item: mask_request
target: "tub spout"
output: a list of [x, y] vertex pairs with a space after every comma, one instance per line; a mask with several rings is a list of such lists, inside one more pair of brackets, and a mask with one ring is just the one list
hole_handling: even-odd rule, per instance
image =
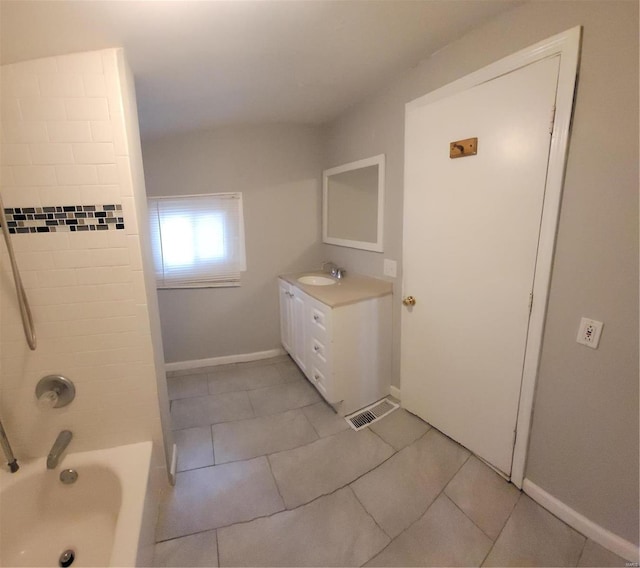
[[52, 469], [56, 468], [62, 454], [72, 439], [72, 432], [68, 430], [63, 430], [56, 439], [47, 458], [47, 469]]
[[0, 420], [0, 444], [7, 460], [11, 473], [17, 472], [19, 468], [17, 461], [14, 455], [7, 436]]

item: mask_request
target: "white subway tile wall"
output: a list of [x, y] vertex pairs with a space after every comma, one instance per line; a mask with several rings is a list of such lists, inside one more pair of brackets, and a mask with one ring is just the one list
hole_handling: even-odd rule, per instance
[[[75, 434], [69, 450], [80, 451], [152, 439], [160, 445], [161, 437], [153, 347], [150, 333], [148, 301], [143, 279], [136, 197], [133, 190], [123, 98], [133, 96], [116, 49], [53, 57], [0, 67], [1, 106], [0, 187], [5, 207], [18, 216], [17, 208], [35, 209], [31, 215], [45, 214], [44, 208], [76, 206], [71, 214], [84, 222], [81, 206], [93, 205], [124, 220], [120, 230], [12, 234], [12, 241], [32, 309], [38, 341], [37, 351], [30, 352], [24, 338], [6, 251], [2, 244], [0, 291], [0, 413], [18, 459], [46, 455], [60, 430], [69, 429]], [[62, 409], [40, 409], [33, 394], [38, 379], [52, 373], [65, 375], [77, 385], [76, 401]]]

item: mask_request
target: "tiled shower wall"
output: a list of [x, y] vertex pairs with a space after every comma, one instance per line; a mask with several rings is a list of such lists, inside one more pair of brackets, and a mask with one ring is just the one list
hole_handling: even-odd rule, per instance
[[[157, 320], [157, 300], [152, 286], [145, 286], [140, 233], [146, 212], [136, 116], [131, 116], [131, 99], [135, 100], [121, 49], [113, 49], [29, 61], [1, 67], [1, 164], [0, 191], [11, 220], [12, 241], [34, 317], [38, 346], [32, 353], [25, 342], [5, 246], [1, 243], [0, 308], [0, 414], [18, 458], [46, 455], [59, 431], [68, 428], [75, 434], [69, 450], [81, 451], [153, 439], [160, 457], [162, 444], [157, 378], [162, 375], [161, 345], [151, 323]], [[48, 374], [62, 374], [75, 382], [77, 393], [74, 403], [62, 409], [39, 408], [33, 391], [38, 380]]]

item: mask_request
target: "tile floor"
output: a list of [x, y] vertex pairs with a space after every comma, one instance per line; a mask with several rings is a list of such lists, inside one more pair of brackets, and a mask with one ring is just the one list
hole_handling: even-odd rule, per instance
[[330, 409], [287, 356], [265, 361], [205, 369], [168, 378], [175, 439], [179, 449], [177, 483], [162, 502], [156, 532], [155, 566], [625, 566], [625, 561], [582, 536], [532, 501], [460, 446], [418, 418], [401, 409], [357, 433]]

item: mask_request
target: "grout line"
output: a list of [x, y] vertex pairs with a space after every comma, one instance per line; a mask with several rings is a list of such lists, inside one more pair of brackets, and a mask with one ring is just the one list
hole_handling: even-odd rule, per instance
[[[172, 432], [178, 432], [195, 428], [208, 428], [210, 432], [214, 457], [214, 463], [209, 465], [199, 466], [178, 471], [179, 473], [221, 465], [246, 461], [304, 447], [320, 440], [331, 437], [344, 431], [342, 431], [323, 437], [319, 435], [311, 422], [302, 411], [302, 409], [312, 405], [308, 405], [304, 407], [295, 408], [275, 414], [222, 422], [207, 425], [195, 426], [172, 430]], [[218, 425], [236, 423], [272, 417], [296, 411], [300, 411], [300, 413], [307, 421], [316, 433], [317, 438], [297, 446], [267, 453], [260, 454], [250, 457], [240, 458], [218, 463], [215, 460], [215, 447], [213, 439], [213, 427]]]
[[[470, 452], [470, 454], [467, 458], [463, 464], [451, 478], [445, 486], [441, 493], [449, 499], [455, 507], [459, 510], [488, 538], [492, 541], [492, 547], [495, 540], [482, 529], [457, 503], [446, 491], [448, 487], [453, 481], [457, 475], [474, 454]], [[515, 505], [519, 499], [519, 496], [514, 503], [501, 528], [500, 533], [506, 523], [512, 512]], [[506, 483], [511, 483], [509, 482], [505, 480]]]
[[[303, 411], [303, 409], [318, 404], [318, 400], [308, 404], [294, 408], [289, 409], [267, 416], [274, 416], [295, 410], [300, 410], [310, 424], [318, 436], [318, 439], [296, 447], [271, 453], [240, 460], [236, 460], [222, 464], [215, 464], [215, 449], [213, 443], [213, 425], [209, 425], [210, 432], [214, 457], [214, 466], [205, 466], [193, 469], [201, 469], [205, 467], [213, 467], [217, 465], [224, 465], [228, 463], [234, 463], [253, 460], [260, 457], [266, 457], [270, 472], [280, 499], [284, 508], [276, 511], [268, 515], [263, 515], [250, 519], [221, 526], [214, 529], [210, 528], [195, 532], [190, 534], [197, 534], [214, 530], [215, 532], [218, 560], [218, 565], [220, 565], [220, 552], [217, 531], [222, 528], [249, 523], [259, 519], [269, 518], [284, 512], [296, 510], [311, 504], [323, 497], [326, 497], [348, 487], [368, 516], [371, 517], [375, 524], [390, 540], [388, 544], [375, 554], [372, 559], [379, 555], [385, 550], [400, 536], [408, 530], [417, 522], [424, 517], [436, 501], [442, 496], [446, 497], [460, 511], [468, 518], [475, 527], [491, 541], [491, 545], [487, 553], [480, 564], [482, 566], [487, 560], [508, 524], [519, 501], [522, 497], [522, 491], [515, 501], [500, 530], [495, 539], [493, 539], [466, 514], [451, 497], [448, 496], [446, 490], [452, 481], [468, 461], [473, 454], [470, 451], [469, 454], [442, 489], [430, 503], [422, 514], [399, 534], [394, 539], [379, 525], [377, 521], [360, 500], [352, 486], [355, 483], [361, 478], [377, 469], [403, 450], [418, 442], [433, 430], [435, 430], [442, 434], [439, 430], [431, 426], [427, 431], [409, 444], [399, 450], [397, 450], [372, 428], [368, 428], [377, 438], [392, 449], [393, 453], [387, 458], [372, 468], [368, 470], [349, 482], [336, 488], [329, 492], [321, 494], [307, 502], [298, 505], [290, 509], [286, 505], [276, 478], [273, 472], [270, 456], [283, 451], [290, 451], [307, 446], [321, 439], [325, 439], [333, 437], [343, 433], [344, 431], [337, 432], [329, 436], [321, 437], [316, 427], [309, 419]], [[240, 391], [227, 391], [230, 392], [247, 392], [251, 408], [254, 414], [254, 418], [245, 418], [238, 420], [231, 420], [223, 423], [230, 423], [262, 418], [262, 416], [255, 416], [255, 409], [249, 395], [250, 391], [270, 388], [277, 385], [273, 385], [266, 387], [261, 387], [258, 389], [243, 389]], [[588, 539], [585, 537], [578, 559], [578, 564], [584, 553]], [[160, 542], [164, 542], [185, 537], [191, 535], [180, 535]], [[443, 435], [448, 439], [459, 446], [459, 444], [444, 434]], [[199, 426], [192, 426], [181, 430], [198, 427]], [[325, 402], [321, 397], [320, 402]]]
[[[318, 435], [317, 439], [301, 445], [286, 449], [276, 451], [266, 454], [262, 454], [247, 458], [236, 459], [219, 463], [215, 463], [215, 449], [214, 452], [214, 464], [210, 465], [200, 466], [179, 471], [179, 473], [221, 465], [246, 461], [262, 457], [293, 450], [307, 446], [318, 441], [330, 438], [351, 430], [349, 429], [342, 430], [326, 436], [321, 436], [317, 431], [311, 422], [307, 419]], [[195, 428], [208, 428], [212, 431], [213, 426], [224, 424], [228, 424], [271, 417], [297, 410], [301, 410], [317, 404], [317, 401], [304, 406], [290, 409], [279, 413], [263, 416], [259, 416], [209, 424], [186, 427], [187, 428], [172, 429], [173, 432], [178, 432]], [[393, 450], [393, 454], [376, 466], [345, 485], [341, 486], [341, 488], [355, 481], [367, 473], [375, 469], [387, 461], [396, 454], [413, 444], [417, 442], [429, 433], [434, 428], [430, 428], [429, 430], [400, 450], [397, 450], [387, 442], [378, 434], [372, 431], [379, 439]], [[213, 444], [213, 435], [212, 437], [212, 446]]]
[[[492, 537], [485, 532], [464, 510], [460, 508], [453, 498], [446, 493], [446, 486], [444, 491], [443, 489], [442, 495], [448, 499], [462, 514], [464, 514], [467, 519], [479, 530], [490, 540], [493, 546], [494, 541]], [[505, 522], [506, 524], [506, 519]]]
[[[366, 428], [370, 431], [386, 445], [392, 449], [394, 455], [400, 451], [401, 450], [398, 450], [381, 436], [381, 435], [374, 430], [367, 426]], [[407, 447], [421, 438], [423, 437], [421, 435], [420, 437], [413, 441], [405, 447]]]
[[271, 463], [268, 455], [266, 455], [266, 460], [269, 467], [269, 470], [271, 474], [277, 491], [281, 499], [282, 503], [285, 508], [285, 510], [288, 510], [285, 501], [283, 497], [279, 486], [276, 478], [273, 472], [272, 465]]
[[213, 428], [213, 424], [209, 426], [209, 433], [211, 441], [211, 445], [213, 458], [213, 464], [215, 467], [216, 463], [215, 452], [214, 441], [213, 432]]
[[357, 501], [361, 506], [367, 515], [373, 520], [375, 524], [385, 535], [389, 537], [390, 541], [388, 544], [393, 540], [393, 536], [392, 538], [377, 521], [374, 516], [370, 513], [359, 498], [357, 494], [351, 485], [347, 485], [348, 488], [352, 493]]
[[[413, 444], [425, 437], [433, 428], [431, 428], [421, 436], [400, 450], [396, 451], [394, 447], [390, 445], [383, 441], [383, 442], [393, 450], [393, 453], [387, 458], [382, 461], [377, 465], [366, 471], [350, 481], [333, 490], [313, 498], [305, 503], [301, 503], [298, 507], [294, 507], [293, 509], [287, 509], [288, 511], [292, 511], [298, 508], [318, 500], [322, 497], [325, 497], [334, 493], [339, 490], [349, 486], [357, 481], [361, 478], [368, 474], [377, 469], [387, 462], [402, 451], [406, 449]], [[319, 439], [322, 440], [326, 440], [334, 437], [345, 432], [356, 431], [350, 429], [348, 430], [341, 430], [341, 431]], [[456, 475], [464, 463], [455, 471], [457, 472], [453, 474], [452, 478]], [[458, 446], [461, 445], [456, 442], [453, 442]], [[319, 440], [316, 440], [310, 444], [313, 444]], [[273, 452], [276, 454], [281, 452]], [[444, 491], [444, 487], [441, 492]], [[282, 450], [285, 451], [290, 451], [288, 450]], [[308, 443], [304, 445], [309, 445]], [[303, 447], [302, 445], [298, 447]], [[268, 455], [273, 455], [272, 453]], [[466, 457], [469, 459], [469, 456]], [[355, 433], [358, 434], [358, 432]]]
[[492, 546], [487, 553], [485, 557], [479, 566], [483, 566], [489, 556], [495, 547], [495, 546], [507, 525], [515, 509], [523, 494], [520, 490], [520, 495], [516, 500], [508, 516], [504, 523], [504, 524], [495, 540]]
[[176, 471], [176, 475], [188, 472], [193, 471], [199, 470], [216, 466], [217, 465], [226, 465], [224, 464], [217, 464], [213, 463], [215, 464], [205, 465], [183, 470]]
[[[267, 519], [272, 517], [278, 514], [292, 511], [285, 507], [269, 514], [263, 515], [258, 516], [253, 518], [217, 527], [214, 529], [207, 529], [210, 530], [219, 530], [236, 526], [241, 525], [248, 524], [254, 521], [262, 519]], [[199, 532], [205, 532], [204, 530]]]
[[[387, 548], [397, 539], [403, 534], [407, 531], [415, 524], [420, 521], [439, 497], [443, 494], [445, 489], [449, 482], [447, 482], [443, 488], [434, 498], [428, 505], [425, 510], [417, 519], [412, 522], [395, 537], [391, 538], [391, 541], [380, 551], [376, 555], [376, 556], [383, 552]], [[451, 479], [453, 479], [464, 465], [470, 456], [467, 457], [455, 473], [452, 475]], [[417, 440], [411, 443], [414, 443], [428, 434], [431, 429], [426, 432]], [[407, 447], [410, 446], [406, 446], [403, 450]], [[367, 510], [366, 507], [362, 506]]]
[[220, 559], [220, 549], [218, 537], [218, 531], [219, 530], [215, 529], [216, 548], [217, 566], [219, 567], [221, 566]]
[[216, 540], [217, 538], [217, 528], [206, 528], [206, 529], [195, 531], [195, 532], [168, 538], [154, 542], [157, 544], [169, 542], [183, 538], [200, 534], [208, 532], [216, 531]]
[[[387, 544], [382, 550], [377, 553], [374, 557], [382, 553], [387, 548], [397, 539], [407, 531], [415, 524], [421, 520], [427, 513], [440, 496], [443, 495], [449, 499], [449, 497], [444, 494], [444, 491], [450, 480], [434, 498], [429, 504], [423, 513], [415, 520], [411, 523]], [[464, 461], [452, 476], [451, 479], [453, 479], [468, 460], [471, 454], [464, 460]], [[421, 437], [421, 438], [430, 432], [432, 428]], [[455, 444], [460, 445], [456, 441]]]
[[[352, 492], [367, 514], [372, 517], [375, 523], [382, 531], [386, 535], [392, 540], [373, 557], [378, 555], [382, 552], [401, 535], [423, 517], [438, 497], [444, 492], [444, 487], [429, 505], [423, 514], [411, 524], [396, 537], [392, 538], [381, 528], [373, 517], [360, 501], [354, 491], [350, 486], [362, 477], [373, 471], [388, 461], [393, 457], [399, 453], [394, 450], [393, 454], [379, 464], [359, 476], [351, 481], [327, 493], [318, 496], [307, 502], [290, 509], [287, 507], [280, 491], [275, 475], [273, 474], [272, 465], [269, 459], [270, 455], [256, 457], [266, 457], [267, 462], [277, 490], [283, 505], [283, 509], [278, 510], [268, 515], [262, 515], [243, 521], [232, 523], [228, 525], [224, 525], [213, 528], [209, 528], [192, 533], [178, 536], [158, 542], [165, 542], [169, 540], [173, 540], [194, 534], [197, 534], [214, 530], [216, 531], [216, 540], [218, 530], [224, 528], [237, 525], [246, 524], [259, 519], [269, 518], [283, 512], [293, 511], [306, 506], [322, 498], [348, 487]], [[463, 463], [453, 475], [453, 479], [469, 458], [471, 454], [469, 454]], [[320, 439], [327, 439], [342, 433], [343, 431]], [[415, 443], [429, 433], [431, 429], [412, 443]], [[410, 444], [402, 449], [404, 450], [412, 444]], [[218, 561], [220, 552], [218, 546]], [[248, 460], [237, 460], [240, 461], [250, 461]], [[206, 466], [209, 467], [216, 467], [214, 466]]]
[[255, 408], [251, 399], [250, 394], [249, 396], [249, 391], [244, 391], [247, 392], [247, 397], [249, 401], [250, 407], [252, 411], [253, 415], [253, 418], [258, 418], [257, 414], [256, 413]]
[[386, 545], [373, 556], [366, 561], [363, 565], [375, 558], [384, 552], [398, 537], [394, 537], [396, 538], [391, 538], [390, 542]]
[[[304, 419], [311, 427], [311, 428], [315, 433], [317, 437], [316, 440], [313, 440], [302, 446], [307, 445], [321, 439], [321, 437], [311, 421], [303, 410], [304, 407], [300, 407], [302, 408], [295, 409]], [[295, 448], [291, 448], [289, 449], [294, 449], [298, 447], [303, 447], [301, 446], [296, 446]]]
[[585, 540], [582, 547], [580, 554], [578, 557], [576, 564], [576, 566], [579, 566], [581, 560], [585, 550], [587, 542], [590, 539], [584, 535], [581, 536], [585, 536]]
[[299, 409], [304, 417], [308, 421], [312, 428], [315, 432], [318, 437], [317, 439], [321, 439], [322, 437], [320, 433], [313, 423], [306, 414], [303, 409], [309, 407], [307, 406], [303, 407]]
[[[354, 483], [369, 473], [381, 466], [400, 452], [395, 452], [372, 468], [362, 473], [362, 474], [348, 482], [326, 493], [321, 494], [308, 501], [290, 509], [288, 507], [287, 510], [294, 510], [298, 508], [312, 503], [321, 498], [332, 494]], [[318, 440], [327, 440], [335, 436], [351, 431], [352, 430], [344, 430]], [[268, 454], [267, 459], [270, 456], [281, 452], [274, 452], [274, 454]], [[317, 440], [311, 443], [317, 442]], [[288, 449], [283, 451], [289, 451]]]

